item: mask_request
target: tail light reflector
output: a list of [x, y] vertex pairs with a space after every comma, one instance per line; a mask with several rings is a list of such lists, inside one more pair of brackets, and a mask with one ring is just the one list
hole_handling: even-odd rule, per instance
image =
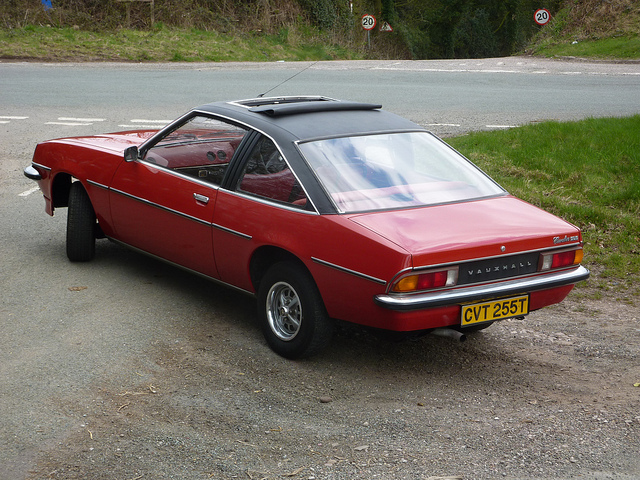
[[546, 253], [541, 254], [540, 258], [539, 271], [543, 271], [580, 264], [583, 258], [583, 248], [573, 248], [575, 249], [564, 250]]
[[403, 276], [393, 284], [391, 291], [398, 293], [407, 293], [420, 291], [438, 288], [454, 286], [457, 282], [458, 276], [458, 266], [441, 270], [435, 270], [417, 273], [411, 273]]

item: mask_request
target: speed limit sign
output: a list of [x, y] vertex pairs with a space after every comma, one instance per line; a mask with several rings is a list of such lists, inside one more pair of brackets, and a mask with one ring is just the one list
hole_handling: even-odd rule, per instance
[[374, 16], [369, 14], [366, 14], [362, 16], [361, 22], [363, 29], [368, 31], [374, 29], [376, 25], [376, 20]]
[[537, 24], [541, 26], [546, 25], [549, 21], [551, 17], [550, 12], [546, 9], [539, 9], [535, 11], [534, 15], [534, 19]]

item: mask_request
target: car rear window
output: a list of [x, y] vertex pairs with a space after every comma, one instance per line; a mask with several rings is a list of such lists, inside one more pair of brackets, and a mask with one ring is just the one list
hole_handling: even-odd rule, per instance
[[334, 138], [300, 143], [299, 147], [321, 183], [339, 211], [346, 213], [425, 206], [444, 203], [464, 201], [503, 194], [504, 190], [473, 164], [439, 139], [428, 132], [404, 132]]

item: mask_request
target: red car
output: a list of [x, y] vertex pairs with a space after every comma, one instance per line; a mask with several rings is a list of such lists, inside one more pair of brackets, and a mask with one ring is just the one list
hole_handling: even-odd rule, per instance
[[58, 207], [68, 207], [66, 251], [70, 261], [89, 261], [94, 255], [96, 239], [105, 237], [257, 297], [259, 321], [269, 346], [282, 357], [295, 358], [314, 354], [329, 343], [336, 319], [394, 332], [461, 334], [483, 328], [495, 321], [520, 316], [563, 300], [576, 283], [590, 276], [582, 265], [582, 241], [580, 229], [512, 196], [456, 151], [416, 124], [381, 109], [380, 105], [342, 101], [321, 97], [283, 97], [212, 103], [196, 108], [159, 131], [130, 131], [94, 136], [51, 140], [39, 144], [24, 175], [39, 182], [49, 215]]

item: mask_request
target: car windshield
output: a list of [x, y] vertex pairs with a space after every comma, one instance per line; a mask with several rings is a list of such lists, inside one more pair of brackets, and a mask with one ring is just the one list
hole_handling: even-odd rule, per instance
[[301, 143], [299, 147], [339, 211], [345, 213], [424, 206], [452, 202], [457, 202], [504, 194], [504, 190], [470, 162], [447, 145], [428, 132], [405, 132], [326, 139]]

